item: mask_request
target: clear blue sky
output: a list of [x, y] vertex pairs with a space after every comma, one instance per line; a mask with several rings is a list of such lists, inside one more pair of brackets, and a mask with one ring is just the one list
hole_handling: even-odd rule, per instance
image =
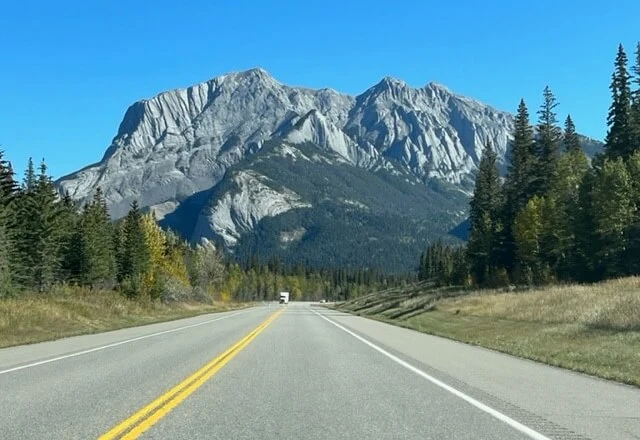
[[34, 1], [4, 2], [0, 16], [1, 65], [0, 70], [0, 144], [20, 172], [29, 156], [44, 157], [57, 177], [100, 159], [115, 133], [128, 105], [163, 91], [200, 82], [223, 73], [261, 66], [284, 84], [330, 88], [357, 95], [386, 75], [398, 77], [415, 87], [435, 80], [458, 92], [478, 99], [503, 110], [513, 111], [523, 96], [534, 114], [544, 85], [549, 84], [561, 104], [559, 112], [562, 119], [570, 111], [580, 132], [602, 140], [606, 131], [605, 119], [609, 101], [608, 86], [617, 45], [622, 42], [630, 56], [639, 37], [640, 0], [598, 1], [428, 1], [331, 0], [321, 1], [130, 1]]

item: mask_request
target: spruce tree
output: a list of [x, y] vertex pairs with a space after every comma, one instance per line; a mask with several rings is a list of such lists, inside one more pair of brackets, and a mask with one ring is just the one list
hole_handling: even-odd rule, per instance
[[57, 203], [58, 195], [51, 179], [47, 174], [47, 169], [44, 161], [41, 162], [39, 176], [34, 176], [33, 163], [30, 159], [25, 175], [23, 189], [18, 200], [20, 221], [17, 236], [16, 247], [19, 253], [20, 262], [18, 275], [22, 283], [27, 287], [41, 291], [48, 289], [55, 281], [60, 268], [60, 241], [58, 219], [60, 211]]
[[4, 152], [0, 149], [0, 207], [9, 207], [9, 204], [14, 200], [18, 187], [14, 178], [14, 172], [10, 163], [4, 159]]
[[60, 263], [60, 268], [57, 279], [59, 281], [65, 282], [77, 280], [77, 269], [80, 250], [77, 246], [76, 237], [78, 230], [79, 217], [74, 203], [69, 194], [65, 192], [59, 204], [58, 232], [60, 241], [59, 245]]
[[633, 198], [633, 188], [630, 174], [621, 158], [613, 160], [607, 160], [601, 168], [596, 170], [594, 185], [591, 190], [591, 197], [595, 236], [597, 245], [596, 258], [601, 276], [608, 277], [619, 276], [625, 273], [626, 262], [624, 261], [625, 251], [628, 241], [626, 233], [633, 222], [636, 208]]
[[538, 111], [538, 137], [536, 143], [537, 156], [538, 158], [535, 173], [537, 178], [536, 191], [539, 195], [544, 195], [549, 191], [558, 155], [560, 144], [562, 140], [562, 131], [557, 125], [557, 117], [555, 109], [558, 105], [555, 97], [548, 86], [543, 90], [543, 103]]
[[579, 138], [575, 130], [575, 126], [572, 119], [570, 115], [568, 115], [565, 121], [564, 133], [562, 143], [563, 143], [564, 151], [567, 153], [582, 152], [582, 148], [580, 144]]
[[14, 201], [16, 196], [17, 188], [12, 167], [10, 163], [4, 159], [4, 152], [0, 150], [0, 297], [12, 295], [14, 290], [13, 275], [13, 271], [15, 267], [15, 239], [14, 235], [15, 231], [15, 205]]
[[474, 194], [470, 204], [470, 232], [468, 248], [468, 257], [475, 282], [481, 285], [485, 284], [490, 278], [491, 274], [497, 263], [496, 254], [500, 246], [500, 235], [502, 231], [502, 224], [501, 213], [503, 208], [502, 203], [502, 191], [497, 164], [497, 156], [492, 147], [491, 143], [487, 142], [483, 152], [476, 178]]
[[86, 206], [81, 216], [80, 225], [80, 248], [81, 262], [80, 279], [83, 283], [92, 287], [110, 287], [116, 279], [116, 265], [113, 234], [106, 203], [101, 188], [97, 188], [94, 194], [92, 202]]
[[593, 203], [592, 193], [596, 183], [596, 170], [592, 168], [586, 172], [578, 189], [577, 211], [575, 217], [575, 240], [576, 244], [573, 264], [572, 267], [571, 278], [584, 282], [592, 282], [601, 279], [601, 267], [596, 256], [598, 245], [595, 229], [596, 229], [594, 214], [592, 209]]
[[144, 275], [150, 270], [150, 256], [141, 222], [143, 217], [138, 204], [135, 200], [131, 205], [130, 211], [125, 218], [122, 231], [123, 237], [122, 263], [121, 264], [119, 278], [128, 283], [125, 293], [130, 296], [136, 296], [140, 294]]
[[627, 57], [621, 44], [618, 49], [618, 51], [615, 62], [615, 67], [610, 88], [612, 95], [612, 102], [609, 111], [607, 120], [608, 126], [608, 132], [605, 141], [605, 150], [608, 157], [614, 159], [618, 157], [625, 159], [633, 153], [633, 128], [631, 120], [631, 101], [630, 78], [627, 68]]
[[581, 149], [573, 147], [568, 152], [560, 156], [557, 162], [550, 188], [543, 205], [543, 234], [541, 254], [544, 263], [552, 269], [556, 277], [563, 279], [570, 279], [576, 263], [576, 243], [579, 189], [589, 165], [586, 156]]
[[536, 158], [535, 153], [535, 144], [533, 138], [533, 131], [529, 123], [529, 114], [525, 102], [521, 99], [515, 119], [514, 131], [511, 155], [504, 187], [505, 196], [504, 213], [504, 253], [501, 259], [501, 266], [511, 270], [515, 261], [515, 244], [513, 238], [512, 227], [517, 213], [526, 205], [528, 201], [535, 193], [536, 186], [535, 173]]
[[22, 189], [25, 191], [30, 191], [34, 189], [37, 181], [36, 176], [34, 163], [32, 158], [30, 157], [28, 161], [27, 167], [25, 171], [25, 174], [22, 185]]
[[636, 45], [635, 62], [632, 70], [634, 74], [633, 83], [635, 83], [635, 90], [632, 91], [631, 102], [631, 121], [633, 134], [632, 143], [632, 147], [634, 151], [640, 150], [640, 42]]

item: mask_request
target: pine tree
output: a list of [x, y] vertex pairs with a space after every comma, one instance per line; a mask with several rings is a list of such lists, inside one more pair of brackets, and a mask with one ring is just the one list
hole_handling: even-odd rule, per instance
[[501, 215], [503, 207], [502, 198], [502, 191], [497, 164], [497, 154], [493, 151], [491, 143], [487, 142], [480, 162], [475, 184], [474, 194], [470, 204], [470, 232], [468, 248], [468, 256], [473, 276], [477, 284], [483, 285], [490, 279], [491, 273], [496, 266], [497, 260], [496, 256], [501, 244], [499, 239], [502, 232], [502, 222]]
[[514, 128], [514, 137], [508, 170], [504, 185], [505, 199], [503, 222], [504, 226], [504, 254], [500, 265], [510, 270], [513, 269], [516, 251], [512, 230], [515, 217], [535, 193], [537, 183], [535, 179], [535, 167], [536, 163], [535, 150], [535, 144], [533, 140], [533, 131], [529, 124], [529, 114], [525, 102], [521, 100], [516, 114]]
[[15, 262], [15, 205], [14, 201], [16, 196], [17, 188], [11, 164], [4, 159], [4, 152], [0, 150], [0, 297], [12, 295], [14, 290], [13, 273]]
[[22, 191], [18, 200], [20, 221], [17, 233], [16, 247], [19, 254], [19, 270], [18, 277], [25, 286], [41, 291], [48, 289], [55, 281], [61, 267], [60, 254], [60, 241], [58, 222], [60, 210], [58, 204], [58, 195], [51, 179], [47, 174], [47, 169], [44, 161], [41, 162], [39, 176], [34, 176], [33, 164], [30, 159], [26, 172]]
[[7, 207], [14, 200], [18, 187], [14, 178], [14, 172], [10, 163], [4, 159], [4, 152], [0, 149], [0, 207]]
[[632, 147], [634, 151], [640, 150], [640, 42], [636, 45], [635, 59], [635, 63], [632, 69], [634, 76], [633, 81], [636, 87], [634, 91], [632, 91], [631, 102], [631, 119], [633, 135], [632, 136]]
[[80, 243], [80, 263], [79, 278], [82, 283], [91, 287], [112, 287], [116, 278], [116, 263], [114, 246], [113, 231], [103, 191], [98, 186], [90, 203], [86, 205], [80, 217], [79, 239]]
[[64, 193], [59, 204], [58, 233], [60, 241], [59, 246], [59, 251], [60, 269], [57, 277], [57, 281], [62, 282], [73, 281], [77, 281], [77, 268], [79, 264], [80, 249], [77, 245], [76, 236], [78, 233], [79, 216], [75, 204], [68, 193]]
[[560, 144], [562, 140], [562, 131], [557, 125], [557, 116], [554, 110], [558, 105], [555, 97], [548, 86], [543, 90], [543, 103], [538, 112], [538, 138], [536, 142], [537, 158], [538, 156], [536, 171], [537, 183], [536, 188], [538, 194], [544, 195], [549, 191], [559, 151]]
[[632, 141], [633, 139], [633, 128], [631, 120], [631, 102], [630, 79], [627, 69], [627, 57], [621, 44], [618, 49], [618, 51], [615, 62], [615, 67], [610, 88], [612, 95], [612, 103], [609, 110], [607, 121], [609, 129], [605, 141], [605, 150], [609, 158], [614, 158], [621, 157], [625, 159], [631, 155], [633, 151]]
[[150, 270], [150, 256], [141, 222], [142, 222], [142, 215], [137, 201], [134, 201], [131, 205], [130, 211], [125, 218], [123, 226], [123, 241], [122, 260], [119, 277], [124, 283], [123, 291], [129, 296], [140, 296], [142, 293], [144, 275]]
[[570, 148], [569, 152], [559, 156], [554, 172], [550, 190], [547, 194], [543, 208], [543, 242], [542, 251], [543, 261], [552, 268], [556, 276], [563, 279], [569, 279], [576, 266], [576, 242], [579, 192], [579, 188], [589, 167], [587, 158], [581, 149]]
[[566, 153], [578, 152], [582, 152], [582, 148], [580, 144], [579, 138], [575, 130], [575, 126], [572, 119], [570, 115], [568, 115], [565, 121], [565, 127], [563, 137], [563, 146]]
[[602, 276], [607, 277], [624, 275], [626, 263], [624, 259], [627, 243], [626, 232], [633, 222], [636, 207], [633, 201], [633, 188], [630, 175], [622, 159], [613, 160], [606, 160], [602, 168], [596, 170], [595, 180], [591, 193], [592, 210], [595, 227], [594, 231], [597, 244], [596, 261]]

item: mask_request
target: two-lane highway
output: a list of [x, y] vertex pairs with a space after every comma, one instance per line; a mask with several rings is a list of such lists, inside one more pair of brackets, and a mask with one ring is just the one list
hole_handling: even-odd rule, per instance
[[270, 304], [249, 309], [33, 345], [0, 350], [0, 439], [38, 438], [59, 439], [117, 438], [218, 439], [327, 439], [347, 438], [458, 439], [640, 439], [640, 390], [635, 389], [361, 318], [331, 311], [304, 302], [285, 305]]

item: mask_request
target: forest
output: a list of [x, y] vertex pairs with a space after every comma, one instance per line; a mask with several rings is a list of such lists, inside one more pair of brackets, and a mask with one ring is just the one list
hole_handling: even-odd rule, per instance
[[174, 232], [160, 228], [152, 212], [143, 213], [135, 201], [126, 217], [112, 222], [102, 190], [98, 188], [91, 202], [78, 207], [67, 194], [59, 194], [44, 162], [36, 169], [33, 161], [29, 161], [22, 182], [17, 182], [10, 162], [0, 153], [0, 297], [13, 297], [28, 293], [47, 293], [55, 286], [66, 285], [99, 290], [116, 290], [128, 298], [169, 301], [182, 300], [211, 301], [253, 301], [274, 300], [280, 290], [290, 290], [293, 299], [345, 299], [372, 289], [410, 281], [411, 275], [391, 275], [363, 269], [317, 269], [302, 264], [284, 265], [276, 257], [264, 262], [252, 255], [241, 264], [224, 255], [211, 243], [189, 244]]
[[581, 148], [571, 115], [567, 116], [563, 128], [559, 127], [557, 116], [558, 103], [549, 86], [544, 88], [542, 103], [537, 111], [537, 124], [532, 126], [527, 105], [521, 99], [516, 115], [512, 146], [506, 176], [499, 176], [496, 155], [490, 143], [485, 146], [477, 174], [473, 196], [470, 202], [470, 227], [468, 244], [459, 247], [435, 243], [430, 244], [420, 257], [419, 278], [435, 280], [439, 283], [476, 286], [537, 285], [558, 282], [592, 282], [640, 273], [640, 42], [631, 65], [621, 44], [618, 49], [610, 86], [611, 100], [607, 120], [608, 129], [604, 149], [589, 161]]

